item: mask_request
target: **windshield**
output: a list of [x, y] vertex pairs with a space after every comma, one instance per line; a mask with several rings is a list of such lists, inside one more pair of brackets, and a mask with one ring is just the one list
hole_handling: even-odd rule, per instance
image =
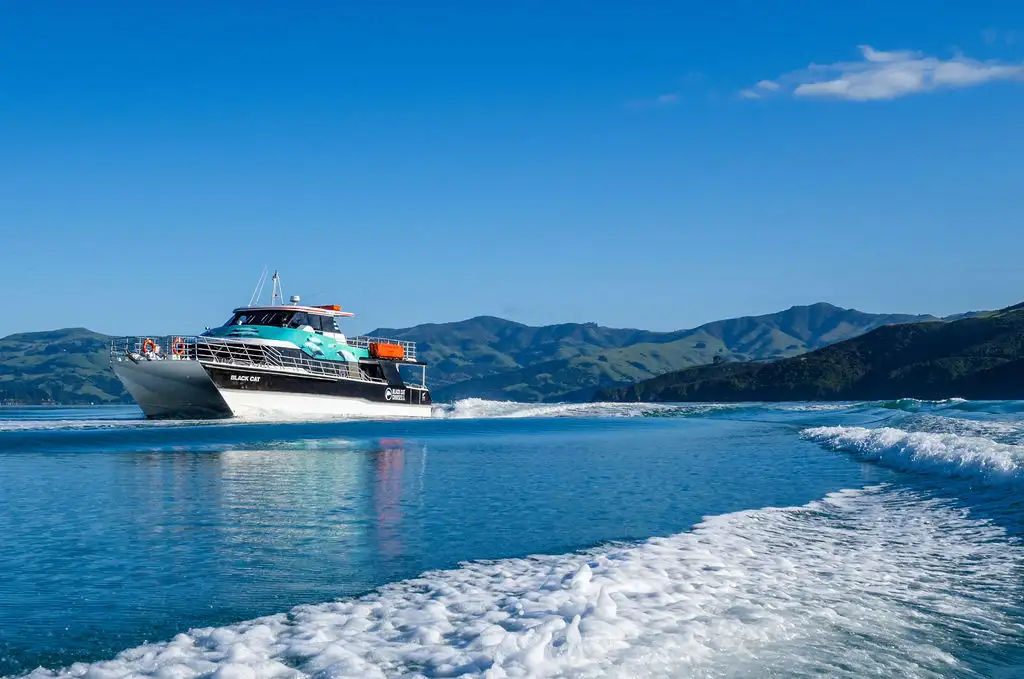
[[258, 325], [280, 327], [286, 327], [289, 321], [295, 312], [274, 310], [255, 310], [236, 313], [228, 322], [225, 326], [244, 325]]
[[223, 327], [242, 325], [255, 325], [279, 327], [299, 328], [308, 327], [315, 331], [336, 333], [340, 332], [332, 317], [309, 314], [303, 311], [271, 310], [253, 310], [236, 313]]

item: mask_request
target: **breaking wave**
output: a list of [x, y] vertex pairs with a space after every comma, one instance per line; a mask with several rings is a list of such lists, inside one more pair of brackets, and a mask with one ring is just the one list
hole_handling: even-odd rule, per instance
[[951, 434], [971, 438], [986, 438], [999, 443], [1012, 444], [1024, 444], [1024, 422], [1019, 419], [982, 419], [950, 416], [946, 414], [919, 413], [911, 415], [899, 421], [897, 428], [908, 431], [943, 434]]
[[625, 546], [608, 546], [581, 553], [472, 563], [386, 586], [366, 596], [313, 605], [221, 628], [193, 629], [170, 640], [124, 651], [112, 660], [30, 673], [31, 679], [144, 677], [238, 679], [432, 677], [650, 677], [679, 672], [697, 676], [762, 676], [775, 670], [786, 676], [930, 676], [974, 673], [966, 664], [978, 648], [1002, 648], [1014, 643], [1022, 631], [1017, 619], [1024, 549], [1001, 528], [927, 495], [881, 486], [858, 491], [841, 491], [802, 507], [745, 511], [709, 518], [687, 533]]
[[1024, 413], [1024, 401], [977, 401], [960, 398], [953, 398], [938, 400], [924, 400], [912, 398], [902, 398], [893, 400], [871, 402], [867, 402], [863, 405], [892, 410], [898, 410], [917, 413], [922, 412], [955, 412], [1000, 414], [1011, 415]]
[[925, 400], [913, 398], [903, 398], [891, 400], [871, 402], [871, 405], [882, 408], [915, 412], [925, 409], [932, 409], [958, 405], [967, 401], [961, 398], [954, 398], [938, 400]]
[[436, 418], [572, 417], [689, 417], [750, 410], [762, 412], [822, 414], [869, 411], [897, 411], [914, 414], [932, 413], [936, 414], [981, 413], [1008, 415], [1024, 412], [1024, 402], [991, 402], [969, 401], [958, 398], [931, 401], [908, 398], [886, 401], [783, 402], [697, 403], [597, 402], [593, 403], [529, 403], [467, 398], [450, 403], [435, 404], [433, 414]]
[[452, 419], [558, 417], [673, 417], [696, 416], [745, 407], [737, 404], [700, 403], [688, 404], [598, 402], [594, 403], [556, 403], [546, 404], [488, 400], [476, 398], [466, 398], [453, 403], [435, 406], [434, 417]]
[[965, 436], [949, 433], [911, 432], [889, 427], [870, 429], [862, 427], [831, 426], [809, 428], [801, 432], [804, 437], [827, 446], [834, 450], [850, 453], [863, 460], [872, 461], [903, 471], [979, 479], [992, 484], [1018, 483], [1024, 480], [1024, 446], [996, 442], [980, 436]]

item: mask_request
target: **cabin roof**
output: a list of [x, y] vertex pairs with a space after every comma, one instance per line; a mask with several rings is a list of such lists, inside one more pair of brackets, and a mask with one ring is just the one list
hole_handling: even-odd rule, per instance
[[233, 313], [240, 313], [252, 311], [264, 311], [268, 310], [277, 311], [301, 311], [321, 315], [339, 317], [354, 317], [354, 313], [342, 311], [338, 305], [309, 306], [291, 304], [287, 305], [255, 306], [240, 307], [233, 310]]

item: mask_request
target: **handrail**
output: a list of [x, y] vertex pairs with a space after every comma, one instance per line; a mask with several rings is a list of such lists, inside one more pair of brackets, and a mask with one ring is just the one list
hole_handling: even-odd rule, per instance
[[152, 361], [173, 360], [198, 361], [206, 365], [240, 366], [328, 377], [349, 379], [377, 383], [386, 383], [385, 379], [368, 375], [356, 362], [319, 360], [303, 355], [285, 354], [272, 345], [234, 339], [202, 336], [152, 336], [111, 337], [110, 354], [112, 360]]
[[346, 342], [351, 346], [360, 348], [369, 349], [371, 344], [375, 343], [390, 344], [394, 344], [402, 346], [404, 350], [405, 359], [409, 361], [416, 361], [416, 342], [411, 341], [369, 336], [347, 337]]

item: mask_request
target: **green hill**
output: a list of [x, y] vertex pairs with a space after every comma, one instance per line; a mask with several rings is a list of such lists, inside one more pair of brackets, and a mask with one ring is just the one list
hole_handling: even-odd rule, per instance
[[655, 340], [669, 334], [643, 330], [606, 328], [593, 323], [572, 323], [535, 327], [495, 317], [481, 316], [462, 321], [439, 324], [426, 324], [403, 329], [379, 328], [367, 334], [416, 341], [419, 358], [429, 363], [428, 378], [433, 389], [549, 361], [599, 353], [604, 350]]
[[380, 330], [384, 333], [402, 333], [402, 337], [419, 341], [426, 360], [432, 364], [436, 400], [448, 401], [466, 397], [526, 401], [588, 400], [598, 387], [630, 383], [671, 371], [718, 361], [768, 360], [792, 356], [856, 336], [886, 324], [928, 319], [934, 317], [896, 314], [872, 314], [822, 303], [795, 307], [777, 313], [717, 321], [691, 329], [663, 333], [635, 330], [616, 330], [593, 325], [568, 324], [536, 328], [491, 318], [478, 319], [436, 326], [420, 326], [403, 330]]
[[[588, 400], [598, 387], [629, 384], [660, 374], [714, 361], [766, 360], [795, 355], [866, 332], [881, 325], [932, 317], [865, 313], [823, 304], [796, 307], [774, 314], [717, 321], [692, 329], [669, 332], [609, 328], [590, 323], [572, 323], [535, 327], [487, 315], [453, 323], [431, 324], [399, 329], [380, 328], [369, 334], [417, 341], [420, 358], [428, 363], [428, 380], [438, 402], [467, 397], [528, 401]], [[13, 335], [0, 340], [0, 402], [77, 404], [131, 402], [109, 368], [106, 336], [80, 328]]]
[[741, 363], [703, 366], [669, 373], [631, 385], [599, 390], [593, 400], [626, 401], [748, 401], [875, 400], [907, 397], [930, 399], [961, 397], [971, 399], [1024, 399], [1024, 304], [991, 313], [973, 314], [961, 319], [898, 324], [879, 328], [864, 335], [796, 357], [769, 363]]
[[77, 404], [130, 402], [120, 383], [108, 367], [108, 337], [82, 328], [70, 328], [52, 331], [16, 334], [0, 339], [0, 402], [35, 403], [54, 402], [67, 405]]

